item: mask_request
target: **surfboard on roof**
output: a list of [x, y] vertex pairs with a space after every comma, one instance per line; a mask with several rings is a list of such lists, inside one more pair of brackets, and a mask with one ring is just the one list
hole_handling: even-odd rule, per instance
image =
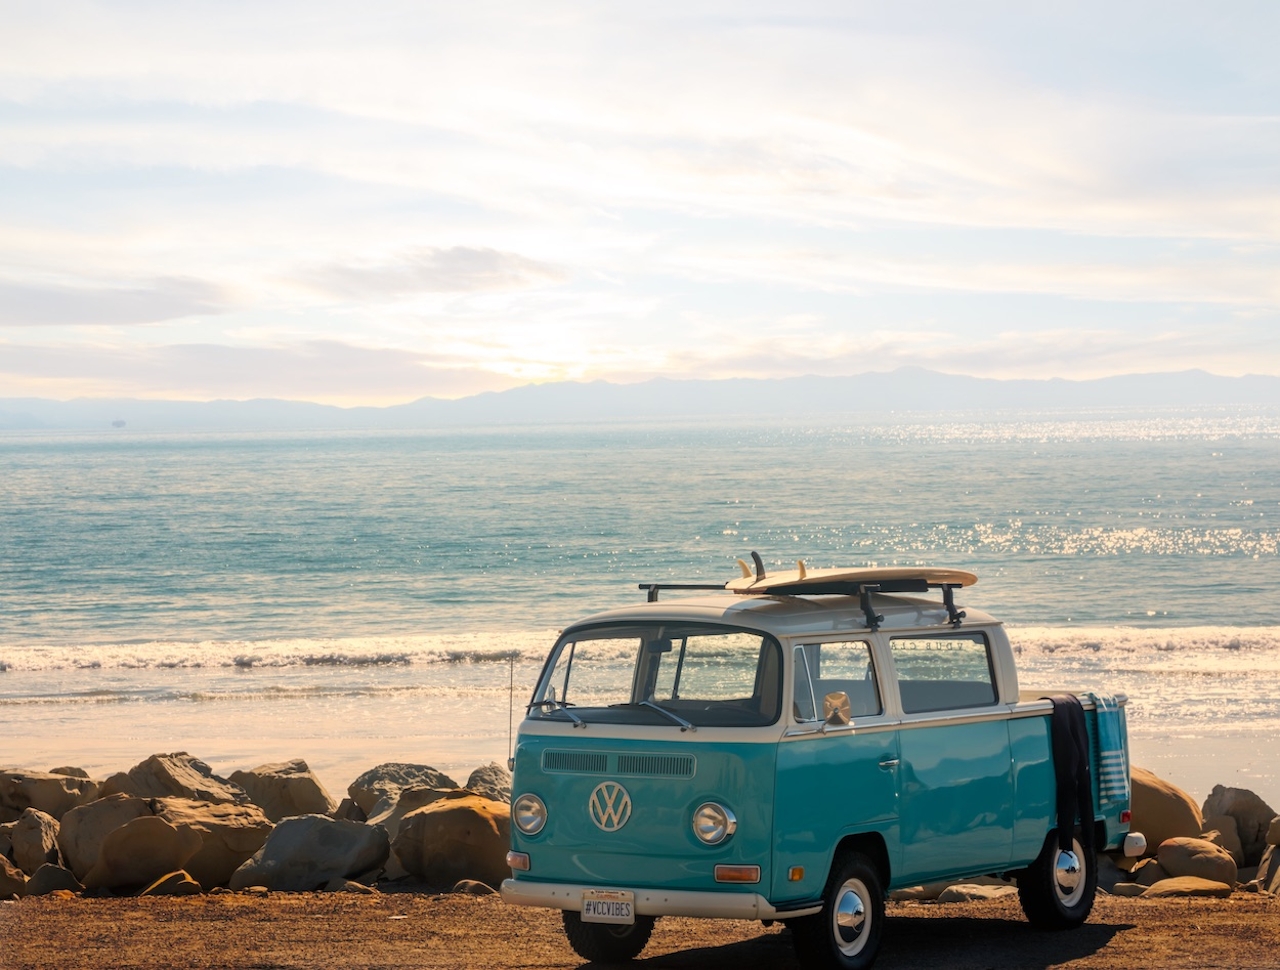
[[866, 587], [878, 587], [885, 592], [947, 587], [967, 587], [977, 583], [977, 575], [964, 570], [936, 567], [879, 567], [806, 569], [802, 561], [797, 562], [797, 569], [767, 574], [762, 577], [743, 560], [737, 560], [744, 575], [727, 583], [724, 589], [743, 594], [817, 593], [823, 589]]

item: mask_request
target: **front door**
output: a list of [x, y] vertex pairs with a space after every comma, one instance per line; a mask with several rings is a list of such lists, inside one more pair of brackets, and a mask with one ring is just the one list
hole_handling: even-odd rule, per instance
[[[896, 863], [898, 734], [896, 721], [886, 714], [880, 683], [868, 643], [863, 640], [804, 644], [793, 648], [792, 726], [779, 747], [776, 772], [773, 882], [770, 899], [775, 902], [818, 898], [824, 888], [834, 848], [843, 836], [857, 831], [875, 831], [884, 835], [890, 856]], [[823, 698], [830, 693], [848, 697], [850, 725], [829, 724], [823, 731]]]

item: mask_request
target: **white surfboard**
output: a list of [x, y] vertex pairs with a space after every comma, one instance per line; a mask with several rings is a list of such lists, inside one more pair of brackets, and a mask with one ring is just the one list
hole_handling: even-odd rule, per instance
[[806, 569], [803, 562], [797, 562], [798, 569], [767, 574], [764, 579], [758, 579], [747, 563], [738, 560], [744, 575], [727, 583], [725, 588], [738, 593], [766, 593], [784, 588], [800, 594], [806, 586], [821, 587], [836, 583], [854, 585], [875, 585], [909, 581], [923, 582], [934, 587], [945, 585], [964, 587], [975, 585], [979, 578], [974, 573], [956, 569], [933, 567], [882, 567]]

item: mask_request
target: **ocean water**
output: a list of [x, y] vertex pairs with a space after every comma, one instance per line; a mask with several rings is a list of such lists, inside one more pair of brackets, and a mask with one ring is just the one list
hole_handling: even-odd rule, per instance
[[74, 763], [99, 773], [123, 769], [155, 751], [190, 750], [223, 771], [291, 757], [305, 757], [336, 795], [362, 769], [390, 759], [427, 762], [459, 774], [507, 755], [510, 730], [558, 628], [585, 614], [639, 600], [644, 581], [721, 581], [737, 575], [734, 559], [757, 549], [769, 566], [946, 564], [976, 571], [981, 580], [959, 600], [1005, 619], [1017, 648], [1024, 685], [1127, 692], [1135, 758], [1203, 797], [1213, 783], [1245, 785], [1280, 806], [1280, 770], [1273, 743], [1280, 725], [1280, 414], [1263, 408], [1196, 412], [944, 417], [909, 414], [867, 422], [480, 429], [401, 433], [0, 435], [0, 764], [41, 768]]

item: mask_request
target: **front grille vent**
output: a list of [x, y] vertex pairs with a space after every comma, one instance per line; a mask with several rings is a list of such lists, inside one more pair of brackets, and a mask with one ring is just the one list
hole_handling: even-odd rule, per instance
[[693, 777], [695, 768], [695, 757], [687, 755], [619, 754], [617, 762], [618, 774], [644, 776]]
[[542, 757], [542, 768], [547, 771], [583, 773], [606, 773], [608, 765], [608, 756], [603, 753], [571, 751], [545, 750]]

